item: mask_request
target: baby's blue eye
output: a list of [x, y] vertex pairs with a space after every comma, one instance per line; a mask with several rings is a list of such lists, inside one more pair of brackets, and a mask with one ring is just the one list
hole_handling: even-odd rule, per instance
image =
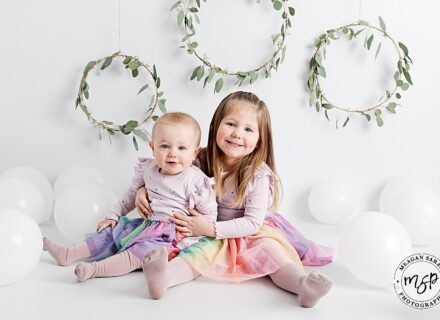
[[179, 148], [177, 149], [182, 150], [186, 150], [186, 147], [184, 146], [179, 146]]
[[159, 147], [165, 149], [169, 148], [169, 146], [165, 144], [164, 144]]
[[229, 123], [226, 123], [226, 125], [234, 127], [232, 126], [235, 126], [235, 124], [231, 122], [227, 122]]
[[249, 132], [253, 132], [254, 131], [250, 128], [245, 128], [245, 131]]

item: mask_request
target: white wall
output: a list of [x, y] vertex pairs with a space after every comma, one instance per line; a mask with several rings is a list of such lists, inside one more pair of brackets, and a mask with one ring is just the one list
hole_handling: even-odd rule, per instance
[[[440, 5], [435, 0], [423, 1], [362, 1], [361, 18], [377, 25], [377, 16], [383, 16], [391, 36], [407, 45], [414, 62], [412, 76], [415, 86], [404, 94], [402, 102], [405, 106], [397, 114], [384, 117], [385, 123], [382, 128], [372, 125], [366, 126], [363, 120], [352, 121], [347, 128], [335, 130], [335, 126], [307, 106], [306, 78], [308, 61], [313, 51], [313, 40], [323, 31], [357, 20], [359, 16], [359, 1], [349, 0], [291, 1], [297, 12], [291, 33], [287, 40], [287, 55], [284, 62], [270, 80], [261, 80], [241, 88], [257, 93], [269, 105], [273, 121], [277, 161], [285, 192], [282, 211], [291, 220], [310, 222], [306, 205], [307, 192], [315, 183], [325, 178], [346, 176], [351, 177], [363, 192], [363, 208], [378, 210], [378, 198], [382, 185], [394, 174], [413, 173], [432, 178], [437, 192], [438, 186], [440, 153], [437, 142], [440, 113], [436, 97], [439, 71], [437, 60], [440, 44], [436, 32], [439, 26], [435, 23]], [[135, 151], [129, 138], [119, 137], [110, 146], [106, 138], [99, 142], [96, 130], [91, 128], [82, 112], [73, 108], [82, 71], [88, 61], [110, 54], [118, 49], [118, 0], [80, 0], [10, 1], [2, 0], [0, 4], [0, 40], [1, 46], [0, 99], [0, 172], [12, 166], [27, 165], [42, 171], [53, 182], [61, 171], [73, 165], [86, 165], [98, 170], [112, 189], [119, 194], [128, 186], [137, 156], [150, 154], [145, 146], [141, 152]], [[181, 110], [192, 114], [201, 122], [205, 145], [209, 120], [222, 97], [238, 88], [229, 87], [214, 96], [212, 88], [202, 90], [200, 83], [189, 82], [189, 73], [197, 65], [195, 58], [179, 48], [182, 34], [176, 23], [176, 13], [168, 11], [174, 1], [152, 0], [121, 0], [121, 48], [123, 52], [135, 55], [149, 64], [156, 64], [169, 110]], [[251, 67], [264, 61], [272, 51], [270, 35], [278, 30], [279, 21], [267, 0], [258, 5], [253, 1], [211, 0], [204, 4], [200, 13], [202, 25], [198, 27], [200, 49], [216, 62], [231, 67]], [[383, 71], [393, 67], [386, 58], [390, 53], [385, 50], [374, 65], [374, 52], [354, 58], [347, 46], [335, 46], [329, 62], [329, 77], [325, 88], [341, 101], [363, 101], [384, 88], [378, 79], [388, 74]], [[135, 96], [139, 86], [129, 77], [111, 71], [93, 79], [91, 94], [96, 104], [96, 112], [120, 119], [140, 115], [140, 100]], [[361, 79], [347, 77], [358, 68], [363, 72]]]

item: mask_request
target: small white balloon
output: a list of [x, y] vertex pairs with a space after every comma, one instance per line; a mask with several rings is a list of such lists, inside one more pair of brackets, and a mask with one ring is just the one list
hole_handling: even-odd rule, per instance
[[94, 182], [85, 182], [73, 185], [65, 192], [56, 199], [54, 210], [54, 218], [56, 225], [61, 233], [67, 238], [74, 242], [84, 240], [84, 235], [95, 231], [97, 223], [105, 217], [109, 212], [112, 206], [118, 199], [114, 193], [102, 184]]
[[41, 192], [43, 196], [45, 205], [41, 221], [37, 221], [37, 223], [48, 221], [52, 213], [53, 207], [53, 191], [50, 183], [46, 177], [40, 172], [30, 167], [21, 166], [23, 167], [13, 167], [3, 172], [0, 176], [0, 178], [7, 177], [14, 177], [21, 178], [27, 180], [35, 185]]
[[390, 288], [393, 283], [393, 279], [396, 269], [401, 261], [412, 253], [411, 241], [407, 232], [403, 226], [393, 217], [388, 214], [379, 212], [366, 212], [360, 214], [347, 223], [344, 227], [338, 242], [338, 248], [342, 262], [351, 274], [363, 282], [377, 287]]
[[434, 192], [429, 189], [423, 188], [413, 188], [405, 191], [396, 196], [390, 210], [390, 214], [396, 218], [407, 230], [413, 244], [422, 246], [432, 244], [436, 240], [440, 238], [439, 230], [440, 224], [440, 197]]
[[318, 184], [313, 187], [309, 195], [308, 202], [311, 214], [320, 222], [328, 224], [337, 224], [345, 221], [356, 213], [359, 197], [357, 189], [349, 183], [342, 180], [328, 180], [330, 181], [325, 181]]
[[19, 211], [31, 217], [37, 224], [43, 222], [47, 216], [47, 212], [45, 212], [45, 203], [43, 195], [36, 185], [25, 179], [9, 177], [0, 178], [0, 208], [7, 208]]
[[57, 178], [54, 185], [54, 198], [55, 200], [62, 194], [72, 186], [78, 183], [87, 182], [95, 182], [99, 183], [104, 184], [104, 180], [100, 174], [96, 171], [88, 167], [76, 166], [78, 167], [72, 167], [62, 172]]
[[12, 284], [24, 278], [32, 271], [39, 261], [43, 247], [42, 236], [40, 229], [33, 219], [21, 212], [10, 209], [0, 209], [0, 286], [4, 286]]
[[429, 182], [421, 177], [417, 176], [403, 175], [394, 177], [388, 181], [382, 190], [380, 197], [379, 204], [379, 208], [380, 212], [390, 213], [391, 207], [394, 203], [394, 199], [401, 193], [409, 189], [416, 188], [425, 188], [429, 186]]

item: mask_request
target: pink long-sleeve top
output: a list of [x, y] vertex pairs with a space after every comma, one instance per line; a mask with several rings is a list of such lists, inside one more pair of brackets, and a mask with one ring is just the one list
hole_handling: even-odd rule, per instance
[[146, 187], [152, 211], [151, 220], [168, 220], [175, 213], [188, 214], [187, 208], [193, 208], [204, 215], [211, 220], [215, 221], [217, 217], [217, 205], [213, 188], [213, 179], [206, 176], [199, 168], [194, 165], [180, 173], [176, 175], [164, 175], [160, 173], [160, 169], [155, 160], [147, 158], [138, 158], [139, 161], [133, 170], [135, 171], [130, 188], [126, 191], [118, 202], [114, 204], [106, 218], [118, 221], [120, 217], [126, 215], [135, 208], [135, 200], [138, 189], [143, 186]]
[[266, 216], [271, 212], [269, 208], [272, 204], [274, 188], [274, 184], [276, 180], [275, 175], [267, 165], [263, 163], [252, 178], [247, 188], [244, 203], [242, 207], [231, 208], [231, 204], [234, 202], [236, 191], [231, 179], [225, 180], [225, 194], [221, 200], [217, 199], [218, 203], [218, 215], [216, 223], [215, 221], [216, 238], [220, 239], [244, 237], [254, 234], [261, 227]]

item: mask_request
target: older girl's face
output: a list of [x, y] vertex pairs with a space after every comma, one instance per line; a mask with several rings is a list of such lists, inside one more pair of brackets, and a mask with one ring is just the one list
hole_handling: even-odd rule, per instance
[[242, 158], [253, 152], [258, 142], [259, 138], [258, 120], [257, 115], [256, 106], [248, 102], [239, 100], [237, 101], [232, 101], [228, 111], [224, 118], [222, 119], [217, 132], [216, 138], [216, 142], [219, 148], [222, 150], [224, 158], [225, 168], [227, 170]]

